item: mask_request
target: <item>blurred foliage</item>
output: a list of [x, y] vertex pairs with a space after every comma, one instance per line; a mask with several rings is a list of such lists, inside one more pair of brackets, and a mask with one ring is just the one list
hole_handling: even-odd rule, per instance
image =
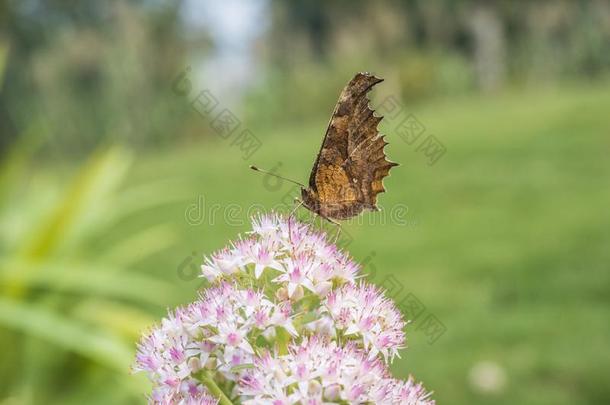
[[[602, 0], [540, 2], [419, 0], [367, 2], [363, 1], [259, 1], [267, 4], [270, 27], [251, 49], [260, 68], [251, 86], [242, 89], [244, 115], [253, 126], [263, 128], [277, 122], [294, 122], [325, 114], [337, 90], [355, 70], [377, 71], [389, 80], [404, 100], [412, 104], [434, 97], [478, 91], [496, 91], [507, 85], [602, 77], [610, 68], [610, 5]], [[176, 98], [170, 87], [173, 78], [193, 61], [201, 61], [224, 45], [210, 26], [191, 31], [180, 16], [186, 13], [184, 3], [147, 0], [87, 2], [4, 2], [2, 13], [0, 56], [10, 50], [0, 101], [0, 116], [8, 116], [16, 128], [25, 128], [32, 119], [45, 119], [49, 132], [46, 150], [79, 153], [92, 151], [101, 141], [122, 142], [138, 148], [160, 147], [213, 134], [203, 130], [186, 105], [189, 100]], [[14, 142], [15, 130], [4, 129], [0, 135], [0, 145]], [[200, 87], [216, 83], [216, 77], [204, 77]]]
[[[13, 150], [2, 168], [2, 209], [0, 213], [0, 287], [2, 291], [0, 302], [0, 322], [5, 329], [0, 338], [3, 347], [13, 347], [12, 351], [3, 353], [3, 365], [22, 365], [17, 372], [14, 368], [0, 367], [3, 383], [0, 389], [0, 396], [17, 395], [26, 403], [39, 403], [58, 394], [57, 389], [68, 381], [72, 384], [87, 384], [90, 377], [114, 381], [124, 388], [119, 397], [121, 401], [135, 397], [141, 387], [124, 378], [133, 354], [132, 343], [143, 329], [156, 319], [150, 315], [151, 308], [162, 308], [181, 297], [177, 290], [161, 280], [144, 273], [129, 272], [127, 268], [171, 245], [177, 238], [171, 226], [159, 223], [129, 232], [124, 232], [116, 243], [99, 244], [117, 223], [128, 219], [132, 214], [166, 203], [167, 199], [158, 193], [134, 195], [130, 192], [117, 193], [117, 189], [127, 172], [131, 159], [123, 150], [114, 148], [97, 151], [69, 182], [60, 187], [56, 173], [35, 175], [26, 185], [22, 183], [24, 172], [32, 169], [22, 155], [31, 152], [32, 148], [22, 147]], [[85, 368], [76, 366], [74, 357], [60, 356], [58, 350], [76, 354], [93, 363]], [[58, 374], [52, 370], [68, 369]], [[74, 400], [68, 395], [62, 401]], [[48, 352], [49, 343], [55, 348]]]
[[522, 86], [534, 82], [553, 82], [584, 78], [593, 79], [607, 74], [610, 68], [610, 3], [599, 1], [513, 2], [507, 1], [486, 2], [480, 1], [421, 0], [368, 2], [362, 1], [298, 1], [272, 1], [271, 16], [273, 21], [268, 39], [259, 50], [266, 68], [249, 93], [246, 103], [249, 122], [263, 120], [265, 125], [275, 122], [295, 122], [317, 114], [325, 114], [327, 109], [319, 106], [332, 105], [336, 91], [354, 71], [368, 70], [380, 73], [393, 84], [395, 94], [411, 105], [435, 97], [479, 91], [496, 92], [508, 84]]
[[72, 2], [58, 2], [53, 5], [38, 3], [34, 10], [24, 10], [27, 6], [14, 6], [14, 20], [9, 20], [8, 41], [12, 46], [2, 97], [16, 126], [23, 129], [33, 118], [43, 117], [50, 136], [48, 149], [56, 151], [77, 153], [90, 152], [101, 142], [120, 142], [139, 147], [168, 145], [173, 142], [176, 132], [183, 132], [185, 115], [177, 108], [172, 115], [166, 112], [174, 108], [170, 84], [174, 77], [184, 66], [186, 44], [182, 41], [177, 23], [177, 6], [154, 9], [137, 8], [129, 3], [87, 1], [74, 9]]
[[[372, 255], [379, 277], [393, 275], [447, 326], [447, 333], [431, 346], [416, 328], [408, 332], [410, 350], [393, 368], [401, 377], [410, 372], [426, 383], [440, 403], [533, 403], [544, 404], [609, 403], [610, 393], [604, 379], [610, 370], [608, 313], [609, 177], [607, 112], [610, 107], [610, 4], [602, 0], [538, 2], [420, 0], [398, 1], [265, 1], [269, 28], [253, 43], [252, 79], [235, 93], [235, 111], [244, 126], [254, 131], [264, 145], [247, 163], [232, 144], [216, 135], [185, 99], [171, 92], [172, 79], [188, 65], [205, 65], [222, 46], [211, 25], [192, 29], [185, 22], [188, 2], [150, 1], [0, 1], [0, 348], [0, 404], [69, 403], [141, 403], [147, 388], [143, 377], [128, 375], [139, 333], [162, 316], [166, 308], [191, 300], [200, 284], [193, 276], [204, 253], [210, 253], [247, 228], [246, 208], [254, 204], [277, 205], [288, 188], [270, 192], [262, 179], [246, 170], [248, 162], [271, 167], [280, 163], [284, 175], [305, 181], [340, 87], [358, 70], [370, 70], [387, 79], [375, 92], [376, 101], [392, 94], [448, 147], [447, 155], [433, 167], [428, 166], [423, 155], [401, 141], [394, 124], [385, 121], [389, 157], [404, 164], [388, 179], [382, 205], [409, 204], [409, 215], [419, 226], [347, 225], [355, 240], [349, 249], [359, 261]], [[482, 390], [470, 373], [479, 362], [492, 362], [506, 375], [506, 386], [489, 391]], [[184, 221], [185, 209], [204, 196], [203, 223], [192, 227]], [[220, 72], [191, 82], [202, 90], [217, 83], [227, 72]], [[231, 224], [223, 215], [228, 206], [243, 208]]]

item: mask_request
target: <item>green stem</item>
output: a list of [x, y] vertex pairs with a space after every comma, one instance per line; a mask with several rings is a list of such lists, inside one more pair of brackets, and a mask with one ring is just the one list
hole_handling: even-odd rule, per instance
[[207, 371], [203, 373], [202, 382], [213, 396], [217, 397], [219, 400], [219, 405], [234, 405], [231, 401], [225, 394], [218, 386], [214, 381], [211, 375]]

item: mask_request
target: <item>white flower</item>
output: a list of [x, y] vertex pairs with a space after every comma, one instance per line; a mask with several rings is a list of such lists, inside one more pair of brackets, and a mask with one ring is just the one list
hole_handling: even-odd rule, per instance
[[357, 285], [346, 285], [328, 294], [323, 304], [325, 309], [336, 323], [338, 329], [342, 329], [346, 336], [357, 335], [361, 337], [365, 348], [371, 351], [371, 355], [375, 355], [380, 352], [387, 358], [393, 359], [404, 346], [405, 342], [405, 336], [403, 331], [405, 324], [401, 314], [392, 301], [384, 297], [380, 291], [371, 285], [362, 282]]
[[267, 352], [255, 358], [254, 367], [246, 372], [239, 380], [238, 393], [244, 404], [324, 404], [342, 402], [359, 404], [369, 403], [395, 405], [402, 404], [412, 404], [431, 405], [435, 402], [428, 399], [429, 395], [421, 385], [414, 384], [411, 378], [407, 381], [401, 381], [391, 378], [385, 364], [376, 358], [370, 358], [367, 353], [350, 343], [342, 347], [327, 339], [314, 336], [303, 340], [301, 344], [292, 345], [286, 355], [274, 356]]
[[312, 230], [309, 226], [274, 215], [254, 219], [253, 232], [203, 261], [202, 274], [211, 284], [192, 304], [172, 311], [138, 343], [134, 371], [145, 371], [153, 384], [150, 402], [156, 404], [216, 404], [219, 399], [213, 397], [204, 384], [219, 384], [212, 391], [224, 390], [234, 403], [279, 405], [284, 404], [319, 405], [332, 403], [433, 404], [424, 388], [412, 380], [400, 381], [390, 377], [387, 365], [405, 345], [404, 322], [395, 305], [373, 286], [355, 280], [361, 277], [359, 266], [327, 240], [324, 234]]

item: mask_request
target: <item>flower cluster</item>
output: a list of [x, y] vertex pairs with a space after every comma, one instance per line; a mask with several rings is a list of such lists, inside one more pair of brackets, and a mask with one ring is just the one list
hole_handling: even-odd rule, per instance
[[332, 317], [337, 329], [341, 330], [346, 336], [357, 335], [361, 337], [365, 349], [370, 350], [372, 356], [381, 352], [385, 359], [392, 359], [398, 355], [398, 350], [402, 348], [405, 341], [405, 335], [403, 331], [405, 324], [400, 313], [391, 300], [384, 297], [376, 287], [361, 283], [357, 285], [346, 285], [335, 291], [330, 292], [324, 302], [324, 307]]
[[384, 362], [360, 349], [353, 341], [339, 347], [337, 342], [315, 336], [305, 339], [298, 345], [291, 345], [288, 355], [274, 356], [266, 353], [256, 358], [253, 369], [248, 371], [240, 380], [238, 392], [246, 399], [243, 403], [247, 405], [263, 404], [276, 405], [301, 404], [321, 405], [330, 402], [357, 404], [367, 403], [382, 404], [415, 404], [430, 403], [429, 396], [421, 385], [415, 385], [411, 379], [404, 381], [391, 378]]
[[170, 312], [166, 318], [140, 340], [134, 370], [146, 372], [154, 385], [149, 402], [163, 404], [313, 404], [343, 403], [414, 404], [433, 404], [424, 388], [411, 379], [400, 381], [391, 377], [387, 365], [405, 345], [404, 320], [394, 304], [377, 288], [359, 279], [359, 266], [320, 233], [301, 223], [275, 215], [266, 215], [253, 220], [253, 232], [203, 261], [202, 274], [211, 284], [194, 303]]
[[257, 336], [276, 327], [281, 327], [293, 335], [297, 334], [289, 316], [291, 310], [288, 302], [273, 303], [260, 292], [249, 289], [239, 289], [225, 282], [217, 286], [205, 290], [198, 300], [186, 307], [178, 309], [168, 315], [157, 328], [143, 338], [138, 348], [134, 370], [148, 372], [155, 385], [153, 392], [153, 399], [161, 398], [176, 402], [188, 393], [195, 397], [201, 392], [199, 385], [193, 386], [191, 377], [202, 371], [212, 369], [226, 379], [234, 381], [240, 376], [234, 370], [238, 367], [253, 362], [254, 350], [251, 344]]
[[302, 295], [303, 288], [323, 297], [332, 287], [334, 281], [340, 284], [347, 282], [352, 284], [359, 271], [358, 265], [347, 256], [338, 250], [336, 246], [327, 242], [324, 234], [312, 231], [307, 225], [291, 220], [284, 220], [277, 216], [263, 216], [253, 221], [253, 229], [248, 238], [242, 239], [232, 245], [232, 249], [226, 248], [206, 259], [202, 269], [203, 275], [210, 281], [230, 277], [238, 273], [251, 273], [256, 280], [263, 275], [265, 269], [275, 270], [275, 277], [270, 281], [283, 285], [289, 298], [293, 298], [295, 293]]

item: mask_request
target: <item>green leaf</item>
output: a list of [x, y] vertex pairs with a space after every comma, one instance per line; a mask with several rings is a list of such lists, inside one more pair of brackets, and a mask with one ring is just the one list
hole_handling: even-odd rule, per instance
[[20, 285], [26, 288], [40, 287], [59, 292], [74, 292], [85, 295], [102, 295], [131, 300], [140, 303], [152, 304], [165, 307], [169, 302], [177, 300], [181, 295], [180, 291], [170, 283], [145, 275], [123, 270], [118, 270], [114, 267], [78, 262], [63, 261], [59, 262], [32, 263], [24, 261], [0, 259], [0, 284]]
[[111, 148], [106, 150], [102, 150], [93, 155], [70, 186], [56, 206], [54, 212], [42, 226], [35, 230], [32, 240], [23, 247], [20, 256], [35, 260], [39, 260], [51, 254], [61, 243], [66, 243], [72, 230], [82, 221], [85, 216], [90, 215], [90, 211], [95, 209], [95, 205], [107, 192], [115, 187], [125, 174], [130, 162], [129, 155], [121, 148]]
[[94, 324], [106, 331], [111, 331], [114, 335], [123, 337], [128, 340], [133, 341], [139, 340], [143, 331], [147, 330], [159, 320], [150, 314], [138, 308], [108, 299], [103, 299], [91, 298], [78, 303], [70, 314], [71, 318], [77, 319], [87, 323]]
[[276, 329], [276, 344], [278, 351], [278, 355], [283, 355], [288, 354], [288, 345], [290, 341], [290, 335], [285, 328], [277, 326]]
[[240, 364], [242, 365], [235, 366], [230, 369], [231, 374], [232, 373], [236, 373], [245, 370], [254, 368], [254, 364]]
[[74, 352], [93, 360], [109, 368], [125, 373], [133, 357], [133, 349], [117, 339], [104, 333], [74, 321], [64, 316], [39, 306], [18, 302], [4, 298], [0, 298], [0, 324], [6, 327], [50, 342], [66, 350]]
[[168, 224], [161, 224], [130, 235], [109, 248], [98, 258], [97, 262], [107, 262], [120, 264], [122, 266], [128, 266], [160, 252], [178, 242], [179, 239], [173, 227]]

